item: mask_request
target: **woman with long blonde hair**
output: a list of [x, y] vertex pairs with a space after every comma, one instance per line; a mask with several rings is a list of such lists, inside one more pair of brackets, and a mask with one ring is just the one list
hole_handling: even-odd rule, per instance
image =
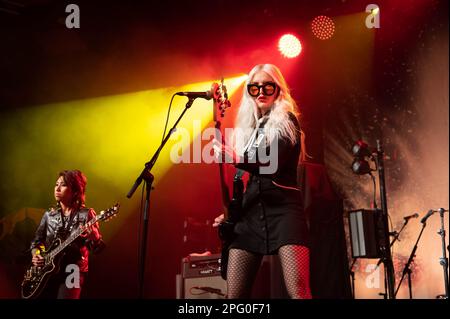
[[[285, 284], [290, 297], [307, 299], [311, 298], [309, 282], [309, 258], [307, 222], [302, 209], [300, 191], [297, 184], [297, 167], [302, 149], [302, 134], [297, 117], [297, 106], [291, 95], [286, 82], [280, 70], [272, 64], [261, 64], [255, 66], [249, 73], [235, 124], [235, 133], [232, 146], [223, 145], [215, 148], [217, 156], [227, 156], [238, 169], [248, 172], [250, 176], [243, 198], [241, 215], [234, 228], [235, 237], [230, 247], [227, 274], [228, 298], [249, 298], [254, 280], [263, 256], [278, 254], [281, 262]], [[224, 219], [223, 215], [216, 218], [214, 226], [218, 226]]]

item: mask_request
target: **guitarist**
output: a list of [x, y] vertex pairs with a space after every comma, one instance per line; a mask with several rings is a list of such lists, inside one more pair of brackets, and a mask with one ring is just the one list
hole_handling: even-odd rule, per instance
[[[300, 191], [297, 185], [297, 166], [301, 152], [302, 137], [299, 124], [295, 114], [297, 106], [290, 94], [286, 83], [279, 69], [272, 64], [262, 64], [254, 67], [249, 73], [235, 124], [235, 132], [234, 147], [215, 141], [216, 156], [225, 157], [226, 162], [234, 164], [236, 168], [244, 170], [251, 174], [243, 197], [241, 219], [235, 224], [235, 238], [230, 247], [227, 272], [227, 280], [228, 298], [250, 298], [252, 286], [263, 256], [278, 254], [282, 268], [285, 284], [290, 297], [307, 299], [311, 298], [309, 279], [309, 264], [308, 231], [306, 220], [302, 208]], [[218, 226], [224, 219], [223, 215], [216, 218], [214, 226]], [[263, 154], [269, 154], [269, 161], [263, 161]]]
[[[31, 244], [32, 258], [32, 262], [34, 266], [42, 266], [44, 262], [42, 254], [51, 247], [53, 241], [57, 238], [63, 240], [68, 237], [71, 231], [84, 224], [95, 216], [95, 211], [91, 208], [86, 208], [85, 203], [85, 192], [87, 180], [84, 174], [78, 170], [65, 170], [60, 172], [54, 188], [54, 195], [56, 202], [56, 207], [51, 208], [45, 212], [36, 231], [34, 239]], [[70, 245], [63, 251], [59, 271], [51, 276], [39, 298], [75, 299], [79, 299], [82, 287], [88, 271], [88, 266], [89, 250], [99, 252], [104, 246], [99, 229], [98, 222], [91, 227], [89, 232], [84, 234]], [[74, 276], [74, 268], [79, 270], [79, 282], [75, 283], [72, 279], [76, 280], [77, 276]], [[66, 273], [66, 265], [74, 266]], [[73, 276], [68, 279], [69, 285], [65, 284], [69, 274]]]

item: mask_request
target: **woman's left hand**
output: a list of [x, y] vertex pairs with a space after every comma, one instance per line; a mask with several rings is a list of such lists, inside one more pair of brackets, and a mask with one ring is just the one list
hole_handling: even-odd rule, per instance
[[218, 227], [221, 223], [223, 223], [225, 219], [224, 214], [222, 214], [216, 217], [212, 226], [214, 227]]
[[234, 164], [239, 162], [239, 157], [231, 146], [224, 144], [223, 144], [216, 139], [214, 137], [213, 142], [213, 146], [216, 159], [220, 159], [225, 163], [229, 163]]
[[[92, 232], [92, 227], [87, 227], [80, 236], [81, 237], [85, 238], [89, 237], [89, 236]], [[82, 228], [85, 226], [81, 225], [78, 227]]]

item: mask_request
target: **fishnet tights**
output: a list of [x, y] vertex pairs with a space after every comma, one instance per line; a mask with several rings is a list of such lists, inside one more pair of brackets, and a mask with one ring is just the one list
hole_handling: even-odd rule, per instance
[[285, 245], [280, 248], [278, 253], [280, 258], [285, 283], [289, 296], [294, 299], [311, 299], [310, 285], [309, 280], [309, 249], [303, 246], [297, 245]]
[[252, 253], [245, 250], [237, 249], [230, 249], [229, 256], [227, 274], [227, 293], [229, 299], [249, 299], [251, 294], [251, 289], [261, 262], [263, 256], [261, 255]]
[[[278, 252], [283, 271], [283, 275], [285, 283], [289, 296], [294, 299], [311, 299], [311, 294], [309, 284], [309, 249], [303, 246], [297, 245], [285, 245], [280, 248]], [[256, 277], [263, 256], [239, 249], [230, 249], [229, 256], [227, 276], [227, 290], [229, 299], [249, 299], [251, 294], [252, 286]]]

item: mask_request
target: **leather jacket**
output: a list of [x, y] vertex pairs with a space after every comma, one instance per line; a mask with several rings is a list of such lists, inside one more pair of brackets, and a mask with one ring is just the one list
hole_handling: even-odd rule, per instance
[[[50, 208], [45, 212], [37, 229], [31, 245], [32, 250], [39, 248], [40, 245], [44, 245], [45, 249], [49, 250], [53, 242], [58, 237], [63, 241], [69, 234], [80, 226], [84, 224], [95, 216], [95, 210], [83, 207], [72, 213], [66, 220], [63, 216], [60, 208]], [[76, 264], [80, 267], [80, 272], [88, 272], [89, 249], [97, 253], [105, 246], [99, 231], [98, 222], [92, 226], [92, 232], [86, 237], [79, 237], [71, 244], [65, 248], [61, 266], [61, 271], [65, 271], [65, 266], [69, 264]]]

